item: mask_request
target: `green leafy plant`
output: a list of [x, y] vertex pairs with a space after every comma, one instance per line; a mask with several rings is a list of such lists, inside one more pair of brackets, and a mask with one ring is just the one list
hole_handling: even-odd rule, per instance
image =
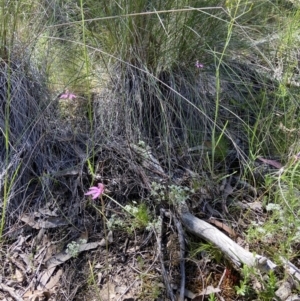
[[217, 247], [210, 243], [201, 243], [201, 244], [200, 248], [197, 243], [196, 246], [196, 247], [191, 249], [190, 254], [191, 258], [195, 258], [198, 254], [204, 254], [210, 258], [215, 260], [219, 264], [224, 257], [221, 251]]
[[190, 195], [194, 193], [194, 189], [192, 189], [188, 187], [184, 187], [176, 185], [171, 185], [167, 187], [158, 183], [154, 182], [153, 182], [151, 186], [151, 195], [155, 200], [155, 201], [159, 202], [167, 200], [175, 205], [178, 205], [184, 202], [188, 199]]
[[250, 241], [255, 241], [259, 239], [264, 245], [261, 245], [262, 248], [267, 248], [269, 253], [276, 258], [280, 255], [288, 259], [298, 255], [296, 250], [300, 235], [299, 234], [300, 225], [298, 217], [300, 210], [298, 199], [300, 192], [299, 182], [300, 176], [298, 163], [293, 164], [293, 159], [290, 159], [292, 163], [288, 164], [282, 171], [275, 175], [269, 176], [267, 183], [270, 190], [269, 194], [264, 197], [264, 207], [268, 216], [264, 221], [259, 223], [252, 221], [252, 227], [249, 228], [248, 237]]
[[264, 280], [262, 281], [263, 285], [263, 290], [259, 292], [258, 293], [260, 299], [263, 300], [272, 300], [275, 296], [276, 289], [278, 288], [278, 284], [277, 286], [278, 280], [274, 272], [275, 271], [270, 271], [268, 274], [267, 278], [263, 278], [267, 280]]
[[241, 281], [239, 286], [235, 286], [236, 291], [237, 295], [241, 296], [245, 296], [249, 288], [247, 283], [245, 281]]
[[209, 299], [207, 300], [212, 301], [217, 301], [217, 298], [214, 293], [213, 293], [209, 295]]
[[249, 289], [249, 281], [251, 280], [251, 276], [253, 272], [253, 269], [248, 267], [249, 266], [244, 265], [241, 270], [241, 273], [243, 278], [240, 282], [240, 284], [239, 286], [235, 286], [236, 291], [238, 295], [243, 296], [244, 296], [248, 293]]
[[152, 227], [156, 227], [156, 222], [151, 222], [151, 216], [147, 207], [144, 203], [137, 205], [136, 204], [130, 205], [128, 204], [123, 208], [127, 216], [118, 217], [117, 215], [113, 214], [107, 222], [107, 227], [110, 229], [118, 228], [116, 229], [126, 229], [130, 232], [137, 229], [146, 229], [150, 230]]
[[85, 239], [81, 239], [77, 242], [73, 241], [67, 245], [66, 253], [70, 255], [74, 258], [77, 258], [79, 254], [80, 246], [81, 245], [86, 243], [88, 241]]
[[249, 297], [252, 296], [253, 298], [254, 290], [251, 286], [252, 282], [256, 282], [260, 284], [260, 288], [256, 289], [255, 293], [258, 297], [258, 300], [273, 300], [277, 286], [278, 280], [275, 274], [272, 270], [266, 275], [262, 276], [259, 271], [254, 268], [244, 265], [241, 270], [241, 274], [243, 278], [240, 282], [240, 286], [235, 286], [236, 293], [241, 296]]

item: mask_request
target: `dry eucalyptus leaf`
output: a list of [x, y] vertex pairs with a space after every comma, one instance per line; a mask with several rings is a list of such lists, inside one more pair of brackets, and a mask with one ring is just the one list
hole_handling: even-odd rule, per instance
[[64, 252], [60, 252], [49, 259], [46, 264], [47, 264], [48, 269], [50, 269], [59, 265], [65, 262], [71, 258], [73, 256], [69, 254]]
[[272, 166], [278, 169], [279, 169], [283, 167], [281, 163], [277, 161], [263, 158], [261, 157], [260, 157], [257, 159], [264, 163]]
[[59, 282], [60, 278], [63, 273], [62, 269], [59, 269], [54, 276], [52, 276], [46, 285], [46, 288], [50, 290], [54, 288]]
[[33, 214], [24, 214], [21, 216], [21, 220], [30, 226], [35, 229], [48, 228], [55, 228], [61, 226], [68, 225], [68, 222], [64, 219], [57, 217], [49, 217], [45, 219], [39, 218], [38, 218]]
[[257, 211], [261, 211], [262, 209], [262, 203], [258, 201], [255, 201], [251, 203], [247, 203], [247, 206], [253, 210]]
[[203, 290], [200, 294], [201, 295], [209, 295], [214, 293], [218, 293], [222, 291], [221, 290], [220, 288], [215, 288], [212, 286], [207, 286], [207, 288]]
[[58, 216], [56, 212], [52, 210], [51, 210], [48, 208], [42, 208], [38, 209], [38, 212], [42, 214], [44, 216], [53, 216], [57, 217]]
[[[57, 266], [65, 262], [71, 258], [72, 258], [72, 255], [63, 251], [55, 255], [49, 259], [46, 263], [49, 269], [53, 267]], [[92, 243], [88, 243], [78, 244], [78, 254], [81, 252], [86, 251], [97, 248], [100, 244], [99, 242], [94, 242]]]
[[23, 245], [30, 236], [25, 237], [22, 235], [21, 234], [18, 238], [18, 239], [14, 245], [16, 246], [12, 249], [15, 250], [16, 247], [17, 249], [22, 247]]
[[103, 247], [105, 247], [107, 245], [107, 241], [108, 243], [112, 243], [113, 241], [113, 232], [111, 231], [110, 230], [107, 236], [107, 238], [103, 238], [100, 242], [99, 245]]
[[27, 273], [30, 272], [33, 266], [33, 263], [31, 254], [27, 254], [23, 253], [24, 254], [19, 254], [19, 255], [22, 259], [23, 261], [26, 265], [26, 271]]
[[102, 288], [101, 290], [100, 288], [100, 295], [102, 300], [105, 301], [109, 301], [114, 300], [117, 295], [116, 294], [115, 289], [115, 285], [113, 283], [109, 282], [105, 284], [104, 284]]
[[16, 269], [15, 272], [15, 280], [20, 283], [23, 282], [24, 278], [24, 276], [22, 272], [18, 269]]
[[46, 289], [46, 285], [53, 273], [54, 273], [55, 267], [51, 267], [44, 271], [39, 275], [39, 277], [38, 284], [39, 282], [38, 289], [41, 290], [42, 290]]
[[44, 290], [45, 291], [35, 290], [33, 291], [28, 291], [23, 295], [23, 299], [26, 301], [45, 301], [49, 300], [49, 299], [51, 295], [48, 291]]

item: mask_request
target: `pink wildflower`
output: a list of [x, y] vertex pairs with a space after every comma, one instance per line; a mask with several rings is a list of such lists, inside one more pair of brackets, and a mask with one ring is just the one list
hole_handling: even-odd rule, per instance
[[199, 62], [197, 59], [195, 66], [198, 68], [202, 68], [205, 66], [203, 64], [199, 63]]
[[69, 92], [69, 90], [66, 90], [65, 93], [64, 93], [61, 95], [60, 96], [61, 99], [68, 99], [72, 100], [77, 97], [76, 96], [76, 95], [72, 93]]
[[96, 188], [96, 186], [90, 187], [88, 192], [83, 195], [89, 196], [90, 195], [91, 195], [93, 200], [97, 198], [102, 194], [103, 194], [105, 188], [104, 184], [100, 183], [99, 182]]

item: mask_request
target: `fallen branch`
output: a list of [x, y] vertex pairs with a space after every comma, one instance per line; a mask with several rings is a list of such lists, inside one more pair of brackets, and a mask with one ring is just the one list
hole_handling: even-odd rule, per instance
[[[234, 263], [238, 267], [245, 264], [251, 267], [256, 267], [262, 272], [267, 272], [274, 269], [278, 266], [264, 256], [256, 255], [246, 250], [240, 246], [219, 230], [210, 224], [204, 221], [197, 218], [190, 213], [186, 205], [182, 204], [179, 210], [181, 220], [183, 224], [189, 231], [202, 238], [210, 242], [220, 249], [224, 255]], [[285, 268], [290, 275], [293, 276], [300, 282], [300, 270], [287, 260], [281, 258]]]
[[238, 268], [243, 264], [254, 267], [254, 266], [259, 267], [260, 270], [267, 271], [276, 267], [276, 265], [266, 258], [262, 256], [252, 254], [252, 253], [244, 249], [215, 227], [208, 223], [204, 221], [197, 218], [190, 213], [186, 205], [182, 205], [180, 209], [180, 215], [183, 225], [191, 232], [210, 242], [220, 249], [225, 256], [231, 260]]
[[170, 212], [163, 209], [161, 209], [161, 214], [163, 214], [171, 219], [173, 219], [176, 227], [177, 229], [180, 247], [180, 274], [181, 278], [180, 287], [180, 294], [178, 300], [178, 301], [182, 301], [184, 300], [185, 292], [185, 243], [184, 234], [180, 221]]
[[180, 248], [180, 272], [181, 278], [180, 291], [180, 295], [178, 301], [184, 301], [185, 289], [185, 247], [185, 243], [183, 231], [181, 224], [178, 219], [174, 216], [173, 217], [178, 233]]
[[288, 272], [291, 275], [295, 277], [298, 281], [300, 284], [300, 269], [298, 268], [293, 264], [281, 256], [280, 255], [280, 259], [282, 263], [283, 263], [285, 268]]
[[163, 223], [165, 212], [164, 208], [163, 210], [162, 208], [160, 212], [161, 226], [157, 234], [157, 241], [158, 255], [160, 259], [161, 266], [163, 279], [166, 287], [167, 293], [171, 301], [175, 301], [175, 296], [174, 296], [172, 288], [170, 284], [168, 275], [164, 264], [162, 246], [162, 241], [163, 227]]

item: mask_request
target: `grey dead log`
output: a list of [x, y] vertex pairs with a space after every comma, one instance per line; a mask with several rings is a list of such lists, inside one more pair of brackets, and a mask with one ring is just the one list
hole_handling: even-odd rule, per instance
[[[189, 231], [209, 242], [213, 244], [222, 251], [222, 253], [238, 267], [242, 266], [244, 264], [248, 265], [248, 266], [257, 268], [264, 273], [274, 269], [278, 266], [267, 258], [263, 256], [251, 253], [240, 246], [219, 230], [212, 225], [194, 216], [190, 213], [186, 204], [181, 204], [179, 208], [179, 212], [182, 223], [187, 229]], [[281, 260], [286, 270], [291, 277], [300, 283], [300, 269], [287, 260], [281, 257]], [[288, 294], [285, 290], [286, 287], [282, 285], [276, 292], [276, 295], [282, 300], [289, 300], [290, 296], [286, 299]], [[300, 299], [300, 297], [295, 295], [294, 297]]]
[[181, 204], [179, 211], [181, 220], [183, 225], [191, 232], [200, 237], [213, 244], [220, 249], [225, 256], [229, 259], [238, 267], [244, 264], [253, 267], [257, 267], [261, 270], [265, 272], [275, 268], [276, 266], [273, 262], [269, 260], [265, 257], [259, 255], [255, 255], [241, 247], [218, 229], [212, 225], [204, 221], [199, 219], [191, 214], [185, 204]]

